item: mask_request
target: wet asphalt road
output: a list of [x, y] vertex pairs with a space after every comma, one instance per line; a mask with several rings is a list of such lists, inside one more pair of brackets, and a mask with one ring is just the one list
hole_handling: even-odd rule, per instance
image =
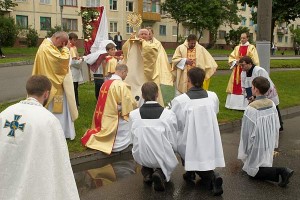
[[225, 132], [222, 132], [222, 140], [226, 164], [226, 168], [220, 168], [216, 170], [222, 175], [224, 183], [223, 187], [224, 191], [223, 195], [219, 197], [213, 197], [210, 191], [207, 191], [201, 184], [198, 177], [195, 184], [187, 183], [181, 178], [184, 172], [183, 168], [180, 164], [173, 173], [170, 181], [166, 186], [166, 192], [158, 192], [154, 191], [153, 187], [143, 184], [142, 177], [140, 173], [140, 166], [136, 165], [129, 155], [121, 160], [102, 166], [100, 162], [95, 162], [88, 167], [88, 163], [85, 167], [94, 169], [76, 172], [75, 176], [77, 183], [80, 196], [82, 200], [113, 199], [153, 199], [157, 200], [162, 199], [215, 199], [238, 200], [266, 199], [281, 200], [300, 200], [300, 132], [297, 126], [300, 121], [300, 117], [284, 120], [284, 126], [285, 130], [280, 134], [280, 141], [279, 154], [274, 160], [274, 166], [285, 166], [289, 167], [295, 171], [290, 184], [285, 188], [281, 188], [274, 183], [250, 179], [245, 173], [241, 171], [242, 166], [241, 162], [237, 159], [237, 152], [239, 141], [239, 129]]

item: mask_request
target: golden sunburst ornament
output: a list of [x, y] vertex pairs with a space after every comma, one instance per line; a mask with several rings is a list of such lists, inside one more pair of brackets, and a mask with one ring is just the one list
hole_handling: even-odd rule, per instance
[[141, 26], [142, 22], [142, 18], [140, 14], [133, 12], [134, 13], [130, 13], [127, 18], [127, 22], [134, 30], [139, 27]]

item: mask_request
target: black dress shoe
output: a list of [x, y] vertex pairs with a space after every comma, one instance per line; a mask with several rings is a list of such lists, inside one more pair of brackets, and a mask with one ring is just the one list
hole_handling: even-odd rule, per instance
[[283, 131], [284, 130], [282, 126], [281, 126], [279, 130], [279, 131]]
[[282, 179], [280, 183], [278, 185], [281, 187], [286, 187], [289, 182], [290, 177], [293, 175], [294, 171], [288, 168], [284, 168], [281, 174], [281, 179]]
[[157, 191], [164, 191], [165, 189], [165, 181], [164, 176], [161, 171], [156, 170], [152, 175], [152, 179], [154, 183], [154, 190]]
[[145, 176], [144, 177], [143, 179], [144, 183], [151, 185], [149, 184], [152, 184], [153, 179], [152, 181], [152, 176], [153, 175], [149, 174]]
[[215, 174], [212, 181], [213, 193], [214, 196], [219, 196], [223, 194], [223, 187], [222, 189], [223, 179], [217, 174]]
[[195, 172], [193, 171], [188, 171], [184, 174], [183, 175], [183, 179], [186, 181], [194, 181], [196, 177]]

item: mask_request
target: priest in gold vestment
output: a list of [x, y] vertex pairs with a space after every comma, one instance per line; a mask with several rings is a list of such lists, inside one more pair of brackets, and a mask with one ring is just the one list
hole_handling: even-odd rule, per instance
[[[138, 96], [140, 100], [138, 105], [142, 105], [143, 103], [141, 92], [141, 88], [144, 83], [150, 81], [155, 82], [158, 86], [162, 85], [173, 85], [172, 80], [172, 75], [170, 71], [170, 67], [167, 60], [165, 56], [166, 55], [160, 42], [149, 42], [149, 31], [146, 29], [140, 29], [138, 34], [138, 38], [134, 40], [134, 35], [129, 39], [125, 42], [122, 48], [124, 55], [124, 60], [123, 62], [127, 64], [129, 68], [129, 72], [125, 82], [131, 86], [131, 90], [134, 97]], [[164, 106], [163, 98], [160, 87], [159, 87], [159, 91], [158, 102], [161, 106]]]
[[78, 112], [76, 104], [72, 77], [69, 65], [70, 65], [70, 55], [68, 47], [67, 49], [68, 39], [68, 33], [61, 31], [53, 34], [52, 38], [47, 38], [43, 41], [38, 50], [36, 55], [33, 67], [32, 75], [44, 75], [49, 78], [52, 84], [50, 95], [46, 106], [59, 120], [63, 128], [64, 133], [66, 138], [70, 138], [72, 141], [75, 137], [75, 133], [74, 122], [78, 116]]
[[187, 92], [187, 84], [188, 80], [187, 77], [187, 73], [191, 68], [195, 67], [202, 68], [206, 74], [205, 79], [203, 85], [203, 89], [208, 90], [210, 78], [215, 72], [217, 68], [217, 64], [213, 58], [207, 50], [197, 42], [197, 36], [192, 34], [187, 37], [187, 39], [185, 42], [176, 48], [175, 52], [172, 59], [172, 69], [175, 76], [176, 86], [175, 84], [176, 92], [176, 96], [181, 94]]
[[83, 137], [81, 139], [81, 143], [85, 146], [89, 148], [98, 150], [103, 152], [107, 154], [111, 154], [111, 152], [118, 152], [123, 150], [127, 148], [131, 143], [128, 121], [129, 114], [132, 110], [136, 108], [136, 103], [132, 96], [131, 92], [128, 85], [122, 81], [126, 78], [128, 71], [128, 67], [124, 64], [119, 64], [116, 68], [115, 72], [110, 79], [104, 82], [100, 90], [100, 91], [96, 107], [94, 112], [92, 124], [91, 128], [87, 130]]

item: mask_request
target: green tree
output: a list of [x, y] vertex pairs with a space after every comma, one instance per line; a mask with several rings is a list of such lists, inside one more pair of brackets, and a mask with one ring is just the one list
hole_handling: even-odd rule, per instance
[[16, 40], [17, 36], [19, 32], [19, 30], [15, 24], [15, 22], [13, 18], [0, 16], [0, 35], [1, 41], [3, 46], [13, 46]]
[[[272, 12], [271, 31], [271, 44], [274, 41], [273, 34], [276, 23], [276, 22], [280, 22], [284, 21], [285, 22], [290, 23], [290, 21], [294, 21], [295, 19], [300, 17], [300, 1], [298, 0], [272, 0]], [[258, 1], [250, 0], [239, 0], [237, 1], [243, 5], [247, 4], [250, 7], [254, 6], [257, 7], [258, 5]], [[254, 21], [257, 21], [257, 13], [255, 12], [251, 14]]]
[[[248, 27], [244, 27], [240, 26], [239, 28], [235, 30], [233, 29], [229, 31], [229, 33], [225, 36], [225, 40], [227, 44], [232, 44], [230, 45], [237, 46], [240, 42], [240, 37], [242, 33], [249, 33], [250, 29]], [[250, 40], [249, 42], [251, 42]]]
[[14, 6], [18, 6], [18, 4], [13, 2], [12, 0], [1, 0], [0, 3], [0, 13], [4, 11], [1, 11], [2, 9], [6, 11], [11, 8], [16, 7]]
[[183, 8], [185, 5], [186, 4], [185, 1], [179, 0], [165, 0], [164, 4], [163, 2], [161, 6], [161, 7], [163, 11], [167, 12], [167, 15], [171, 15], [171, 18], [175, 20], [177, 24], [177, 35], [176, 42], [180, 41], [179, 40], [179, 24], [186, 20], [186, 14], [183, 9]]
[[291, 31], [294, 43], [294, 45], [299, 44], [300, 44], [300, 28], [298, 28], [294, 29], [294, 27], [290, 27], [290, 31]]
[[216, 41], [218, 28], [223, 24], [227, 24], [231, 26], [233, 24], [237, 24], [241, 20], [237, 14], [238, 8], [236, 3], [232, 0], [222, 0], [224, 1], [216, 0], [190, 0], [185, 7], [185, 11], [187, 14], [187, 19], [184, 24], [191, 29], [195, 29], [199, 34], [198, 41], [201, 38], [203, 30], [208, 29], [210, 32], [210, 46], [214, 45]]

